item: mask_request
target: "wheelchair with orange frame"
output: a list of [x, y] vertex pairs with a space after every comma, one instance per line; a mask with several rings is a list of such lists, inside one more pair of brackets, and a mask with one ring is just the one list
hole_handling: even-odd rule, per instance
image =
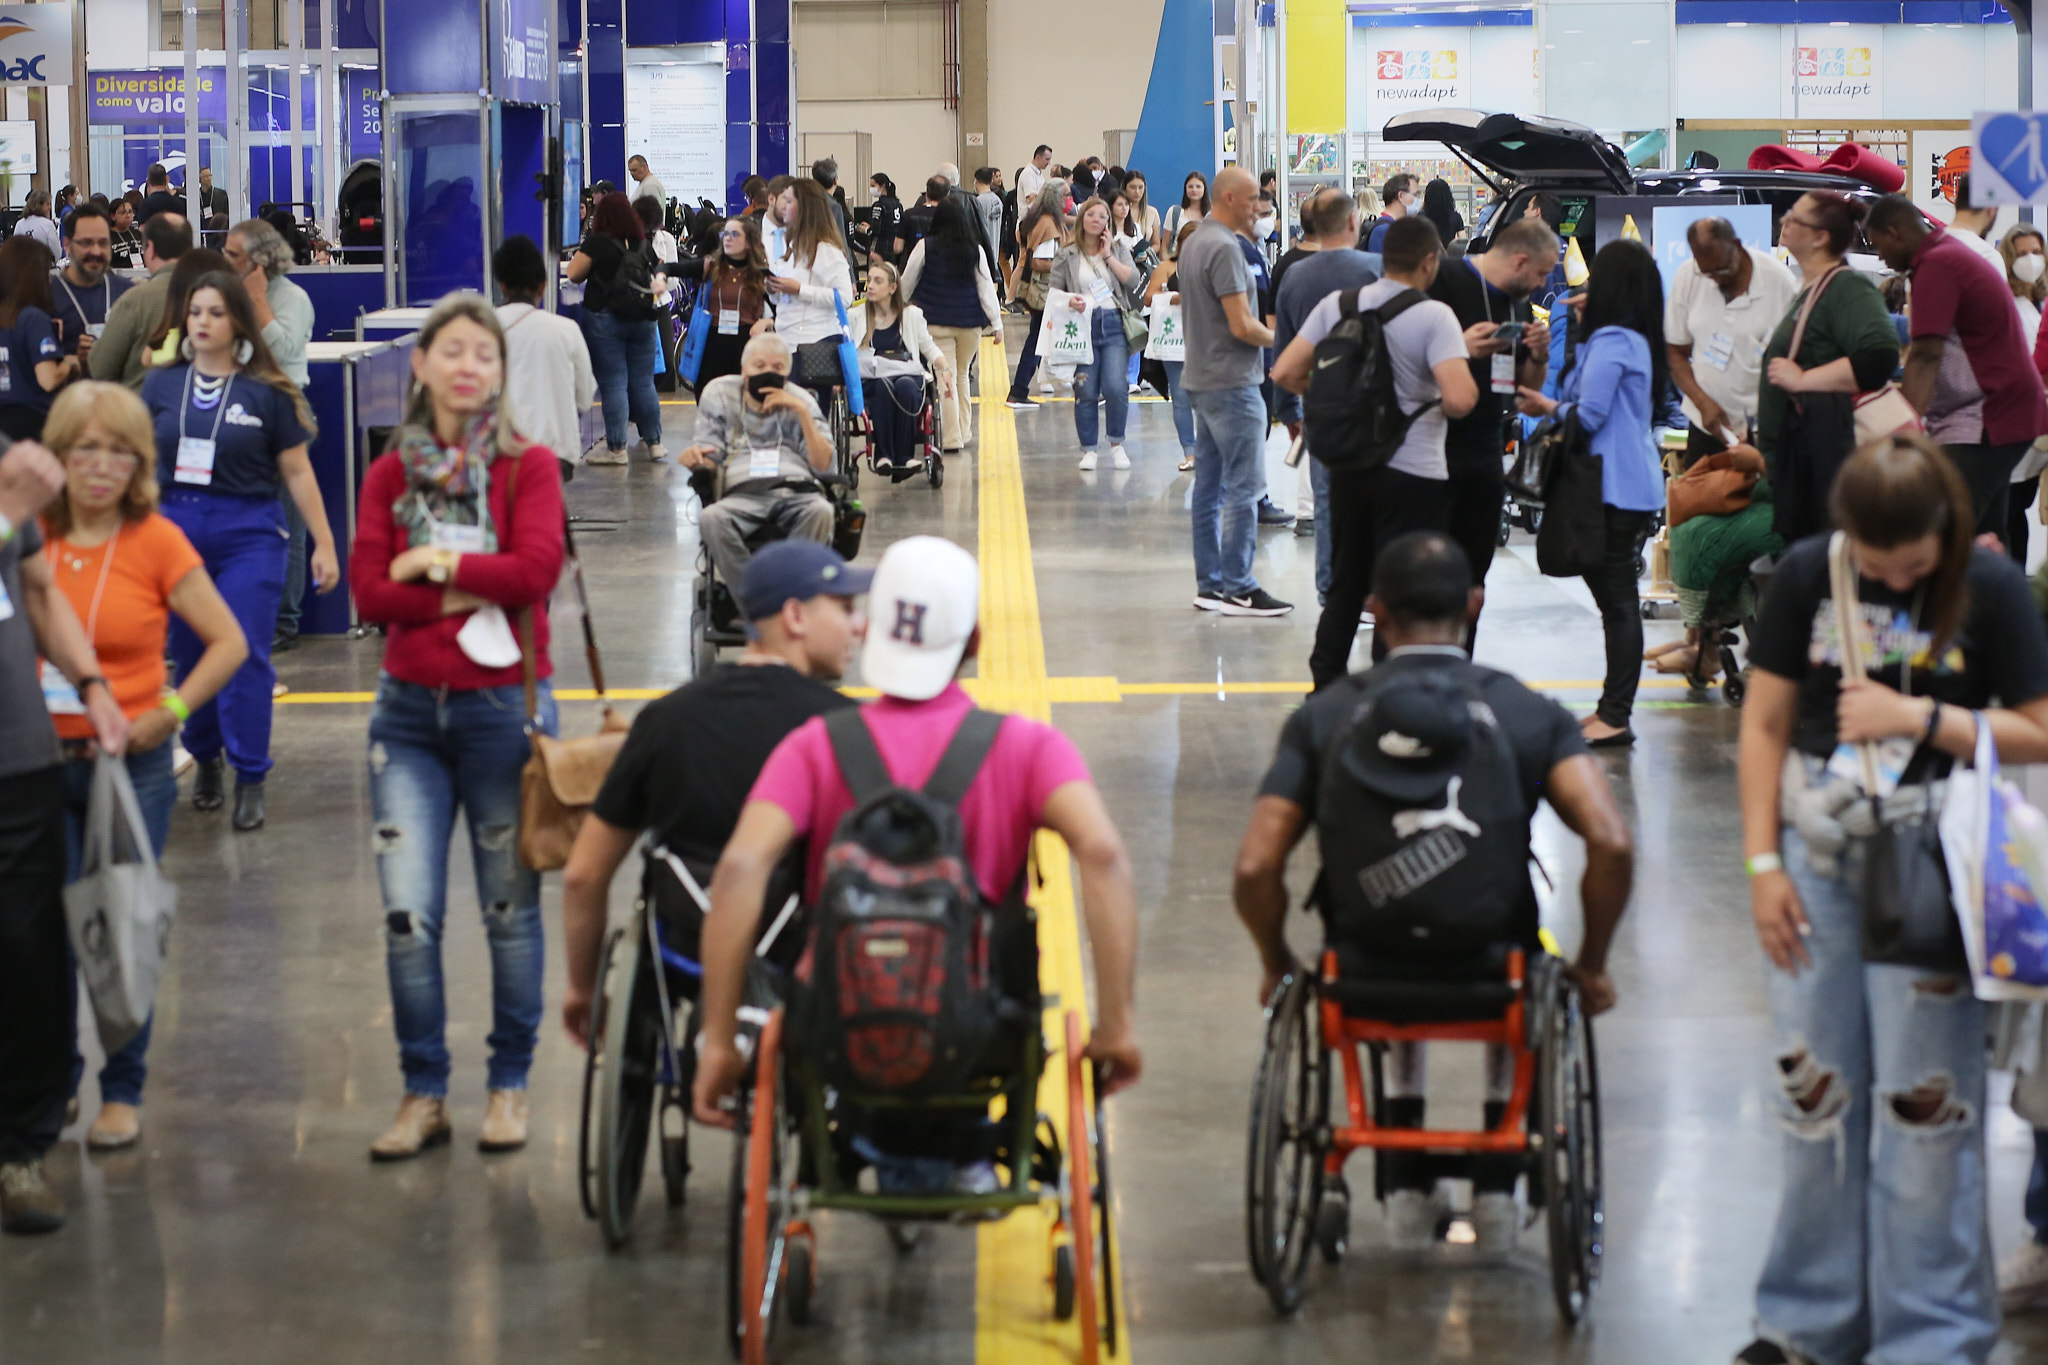
[[[1084, 1055], [1084, 1028], [1079, 1011], [1066, 1010], [1060, 1047], [1047, 1046], [1039, 1000], [1012, 998], [1017, 1008], [968, 1086], [958, 1093], [914, 1100], [840, 1091], [789, 1042], [784, 1008], [758, 993], [766, 978], [758, 975], [749, 987], [749, 1005], [771, 1007], [755, 1033], [742, 1012], [741, 1048], [753, 1058], [736, 1100], [727, 1267], [730, 1340], [735, 1357], [749, 1365], [764, 1365], [775, 1357], [784, 1322], [799, 1329], [810, 1323], [817, 1284], [818, 1240], [811, 1216], [822, 1210], [843, 1210], [882, 1218], [899, 1255], [913, 1250], [921, 1223], [990, 1221], [1030, 1207], [1050, 1212], [1046, 1266], [1055, 1320], [1078, 1320], [1081, 1365], [1093, 1365], [1118, 1351], [1109, 1176], [1098, 1079]], [[992, 1189], [887, 1190], [881, 1178], [882, 1155], [865, 1139], [889, 1121], [977, 1133], [998, 1177]], [[1065, 1073], [1063, 1129], [1040, 1106], [1040, 1079], [1052, 1063]]]
[[[1298, 1308], [1312, 1258], [1338, 1264], [1348, 1248], [1351, 1203], [1343, 1169], [1354, 1151], [1418, 1154], [1432, 1178], [1467, 1178], [1480, 1160], [1508, 1158], [1520, 1161], [1528, 1206], [1545, 1211], [1553, 1295], [1566, 1324], [1577, 1324], [1599, 1279], [1604, 1247], [1601, 1125], [1596, 1054], [1590, 1020], [1561, 958], [1544, 949], [1503, 946], [1485, 959], [1493, 974], [1418, 974], [1409, 963], [1361, 962], [1355, 950], [1325, 949], [1317, 967], [1286, 975], [1267, 1004], [1264, 1047], [1252, 1093], [1246, 1197], [1249, 1252], [1253, 1273], [1279, 1312]], [[1512, 1090], [1497, 1125], [1476, 1132], [1390, 1126], [1384, 1067], [1392, 1044], [1466, 1042], [1504, 1046], [1512, 1056]], [[1388, 1193], [1384, 1163], [1375, 1163], [1375, 1196]], [[1341, 1076], [1341, 1108], [1332, 1112], [1335, 1076]]]

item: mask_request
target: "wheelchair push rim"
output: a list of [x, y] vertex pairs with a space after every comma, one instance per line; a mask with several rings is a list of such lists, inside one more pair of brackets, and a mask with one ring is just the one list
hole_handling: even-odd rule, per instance
[[[600, 990], [593, 1004], [585, 1058], [578, 1154], [579, 1198], [586, 1217], [595, 1220], [599, 1217], [599, 1150], [597, 1090], [601, 1071], [607, 1012], [605, 991]], [[610, 980], [611, 962], [618, 942], [625, 932], [621, 927], [609, 930], [600, 952], [597, 979], [601, 986]]]
[[[770, 1016], [757, 1042], [755, 1079], [741, 1106], [738, 1139], [734, 1144], [734, 1185], [730, 1201], [740, 1220], [739, 1236], [729, 1243], [735, 1254], [729, 1258], [734, 1344], [744, 1365], [767, 1365], [785, 1292], [784, 1276], [790, 1270], [788, 1252], [793, 1237], [806, 1238], [800, 1273], [815, 1273], [807, 1232], [793, 1225], [797, 1167], [780, 1050], [784, 1013], [778, 1008]], [[802, 1297], [808, 1303], [810, 1286], [807, 1282]]]
[[1596, 1052], [1590, 1019], [1585, 1015], [1576, 987], [1564, 982], [1539, 1063], [1544, 1134], [1541, 1152], [1552, 1282], [1558, 1308], [1567, 1325], [1581, 1320], [1600, 1277], [1604, 1253], [1603, 1156]]
[[1283, 980], [1268, 1008], [1264, 1045], [1253, 1089], [1249, 1124], [1246, 1210], [1248, 1253], [1254, 1275], [1279, 1313], [1292, 1313], [1299, 1305], [1323, 1196], [1323, 1167], [1326, 1147], [1329, 1071], [1321, 1036], [1316, 984], [1308, 972], [1297, 970]]
[[[1098, 1108], [1091, 1112], [1088, 1069], [1080, 1013], [1070, 1010], [1065, 1015], [1068, 1115], [1067, 1141], [1071, 1246], [1074, 1271], [1074, 1311], [1080, 1331], [1080, 1365], [1098, 1365], [1105, 1335], [1103, 1312], [1105, 1305], [1114, 1313], [1113, 1291], [1104, 1287], [1114, 1268], [1106, 1252], [1111, 1233], [1107, 1183], [1098, 1188], [1098, 1157], [1102, 1140]], [[1116, 1350], [1116, 1331], [1112, 1316], [1105, 1331], [1110, 1352]]]
[[634, 915], [633, 928], [617, 937], [602, 984], [605, 999], [602, 1065], [598, 1073], [598, 1117], [594, 1158], [598, 1219], [608, 1245], [616, 1250], [629, 1238], [644, 1177], [649, 1140], [655, 1129], [664, 1022], [644, 932], [644, 908]]

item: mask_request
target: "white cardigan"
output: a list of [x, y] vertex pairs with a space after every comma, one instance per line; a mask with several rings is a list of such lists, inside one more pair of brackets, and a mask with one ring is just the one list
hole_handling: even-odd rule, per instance
[[[993, 279], [989, 274], [986, 253], [976, 253], [976, 287], [982, 309], [989, 327], [1001, 327], [1002, 314]], [[906, 300], [914, 296], [916, 285], [923, 270], [925, 241], [921, 240], [913, 249], [905, 264], [901, 277], [900, 294]]]
[[848, 260], [841, 247], [827, 243], [818, 245], [814, 260], [807, 268], [788, 255], [771, 264], [772, 273], [798, 282], [802, 287], [795, 295], [770, 293], [769, 297], [774, 303], [774, 331], [792, 346], [838, 337], [841, 333], [833, 296], [836, 289], [840, 302], [850, 308], [855, 298]]

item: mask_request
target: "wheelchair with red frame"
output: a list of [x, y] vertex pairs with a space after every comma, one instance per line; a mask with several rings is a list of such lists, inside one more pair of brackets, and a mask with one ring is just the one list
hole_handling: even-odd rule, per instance
[[[917, 375], [904, 368], [892, 375], [875, 375], [884, 382], [868, 390], [866, 409], [855, 421], [865, 445], [864, 457], [870, 470], [899, 482], [921, 475], [933, 490], [942, 487], [944, 475], [938, 412], [939, 387], [937, 377], [919, 360], [893, 362], [899, 366], [916, 365]], [[912, 436], [907, 460], [894, 466], [883, 462], [875, 411], [879, 404], [891, 404], [912, 422]], [[920, 378], [919, 407], [912, 413], [897, 402], [894, 378]], [[863, 366], [869, 364], [864, 353]]]
[[[1263, 1053], [1252, 1092], [1246, 1198], [1250, 1266], [1278, 1311], [1289, 1314], [1301, 1304], [1309, 1263], [1317, 1252], [1330, 1265], [1342, 1261], [1349, 1239], [1350, 1199], [1343, 1168], [1353, 1151], [1417, 1153], [1433, 1178], [1465, 1178], [1481, 1158], [1519, 1158], [1528, 1205], [1546, 1215], [1552, 1288], [1564, 1322], [1577, 1324], [1599, 1279], [1604, 1249], [1601, 1128], [1596, 1054], [1591, 1024], [1562, 960], [1550, 952], [1511, 947], [1492, 955], [1497, 974], [1425, 979], [1406, 964], [1381, 959], [1360, 971], [1355, 955], [1326, 948], [1315, 970], [1301, 969], [1285, 977], [1267, 1005]], [[1513, 1089], [1496, 1126], [1471, 1132], [1389, 1126], [1384, 1069], [1391, 1044], [1465, 1042], [1505, 1046], [1513, 1059]], [[1332, 1113], [1333, 1071], [1341, 1077], [1342, 1110]], [[1385, 1199], [1386, 1175], [1376, 1162], [1375, 1195]]]

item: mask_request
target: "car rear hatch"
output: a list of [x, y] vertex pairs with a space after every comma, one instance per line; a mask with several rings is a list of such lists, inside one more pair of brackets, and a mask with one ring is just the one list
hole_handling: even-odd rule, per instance
[[1388, 121], [1381, 136], [1386, 142], [1441, 142], [1501, 190], [1506, 182], [1559, 186], [1577, 184], [1624, 194], [1634, 191], [1633, 174], [1622, 152], [1589, 127], [1561, 120], [1454, 108], [1403, 112]]

